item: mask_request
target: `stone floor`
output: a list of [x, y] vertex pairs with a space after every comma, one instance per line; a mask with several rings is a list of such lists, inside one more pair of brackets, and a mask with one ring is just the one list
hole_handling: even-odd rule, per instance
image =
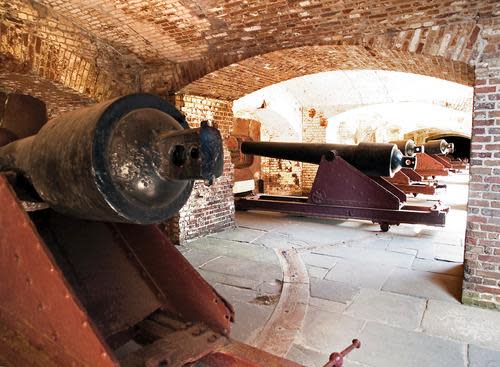
[[377, 367], [435, 366], [444, 367], [500, 367], [500, 313], [461, 305], [460, 301], [467, 194], [467, 174], [451, 176], [443, 180], [448, 186], [447, 192], [440, 195], [441, 200], [451, 206], [445, 228], [405, 225], [394, 227], [387, 233], [381, 233], [378, 226], [367, 222], [322, 220], [252, 212], [237, 213], [237, 227], [192, 242], [181, 248], [185, 256], [215, 288], [235, 306], [236, 318], [232, 333], [233, 338], [253, 344], [272, 313], [280, 297], [282, 270], [275, 251], [296, 248], [308, 271], [310, 288], [307, 310], [300, 329], [287, 357], [306, 366], [324, 366], [330, 352], [342, 349], [355, 337], [361, 340], [362, 348], [350, 354], [344, 366]]

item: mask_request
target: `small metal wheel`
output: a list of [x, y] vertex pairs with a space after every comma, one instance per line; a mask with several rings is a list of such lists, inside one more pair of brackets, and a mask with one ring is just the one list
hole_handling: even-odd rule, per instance
[[390, 227], [389, 223], [385, 222], [381, 222], [383, 223], [380, 223], [380, 228], [382, 232], [388, 232], [390, 228]]

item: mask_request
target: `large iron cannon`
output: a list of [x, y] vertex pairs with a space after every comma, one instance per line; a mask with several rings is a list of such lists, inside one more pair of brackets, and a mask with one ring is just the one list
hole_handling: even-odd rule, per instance
[[357, 145], [331, 144], [301, 143], [271, 142], [242, 142], [241, 147], [242, 153], [263, 156], [273, 158], [291, 160], [314, 164], [320, 164], [322, 157], [333, 154], [342, 158], [354, 167], [367, 175], [376, 177], [385, 176], [391, 177], [403, 167], [415, 167], [415, 158], [404, 156], [395, 144], [381, 143], [367, 143], [363, 142]]
[[[36, 135], [12, 142], [0, 149], [0, 171], [14, 171], [28, 178], [41, 199], [58, 212], [87, 219], [119, 222], [152, 223], [167, 219], [182, 207], [190, 195], [194, 179], [203, 179], [209, 183], [222, 174], [223, 163], [222, 140], [218, 130], [203, 123], [200, 128], [190, 129], [180, 112], [164, 100], [149, 94], [133, 94], [66, 113], [46, 123]], [[13, 138], [4, 134], [4, 141]]]
[[438, 139], [440, 140], [435, 140], [429, 141], [424, 144], [425, 153], [430, 154], [437, 154], [444, 155], [448, 154], [453, 153], [454, 149], [454, 145], [453, 143], [449, 143], [444, 139]]
[[[210, 286], [156, 225], [136, 225], [163, 219], [179, 210], [189, 195], [194, 179], [204, 179], [209, 183], [222, 172], [222, 146], [219, 131], [204, 124], [198, 129], [188, 129], [184, 118], [173, 106], [152, 95], [134, 94], [62, 115], [39, 128], [25, 120], [17, 122], [24, 128], [14, 132], [6, 127], [0, 130], [0, 179], [0, 327], [0, 360], [10, 366], [59, 366], [130, 367], [191, 366], [302, 367], [298, 364], [233, 340], [229, 336], [234, 313], [232, 306]], [[35, 190], [54, 209], [24, 211], [19, 194], [25, 186]], [[360, 345], [355, 339], [353, 344], [340, 353], [333, 353], [325, 366], [340, 367], [346, 354]], [[293, 341], [297, 330], [285, 323], [281, 330], [290, 335], [283, 340]], [[281, 342], [277, 347], [283, 357], [292, 344]]]
[[407, 139], [409, 140], [402, 140], [390, 141], [391, 144], [395, 144], [398, 148], [404, 155], [412, 157], [416, 155], [418, 153], [423, 153], [425, 148], [421, 145], [417, 145], [412, 139]]

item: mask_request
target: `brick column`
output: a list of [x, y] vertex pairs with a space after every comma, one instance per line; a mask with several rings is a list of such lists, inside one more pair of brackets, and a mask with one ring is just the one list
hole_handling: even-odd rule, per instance
[[474, 96], [474, 113], [472, 135], [470, 179], [467, 228], [465, 246], [465, 268], [462, 299], [463, 303], [489, 308], [495, 308], [500, 310], [500, 64], [499, 60], [500, 56], [500, 36], [487, 37], [488, 42], [476, 67], [476, 78]]
[[[304, 143], [326, 143], [326, 132], [328, 121], [326, 117], [321, 113], [317, 112], [315, 108], [302, 107], [302, 135]], [[311, 191], [312, 185], [315, 179], [318, 168], [318, 165], [313, 164], [303, 163], [302, 166], [302, 191], [305, 196]]]
[[[230, 227], [234, 225], [234, 198], [232, 190], [234, 179], [234, 171], [229, 152], [224, 145], [224, 171], [222, 176], [216, 179], [215, 183], [210, 187], [206, 186], [200, 181], [196, 181], [190, 198], [176, 217], [170, 219], [169, 223], [165, 224], [165, 228], [174, 242], [181, 243]], [[184, 95], [176, 95], [175, 104], [185, 115], [190, 127], [198, 127], [201, 121], [206, 120], [211, 122], [220, 130], [223, 137], [228, 135], [232, 129], [233, 123], [232, 102], [203, 97]]]

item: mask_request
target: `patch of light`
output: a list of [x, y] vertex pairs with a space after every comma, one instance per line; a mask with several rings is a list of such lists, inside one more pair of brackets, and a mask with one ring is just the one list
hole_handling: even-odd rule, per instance
[[425, 103], [406, 102], [402, 103], [380, 104], [365, 106], [349, 110], [340, 114], [328, 115], [328, 126], [326, 132], [326, 141], [333, 143], [357, 143], [364, 141], [384, 142], [397, 139], [402, 139], [404, 134], [417, 129], [433, 127], [461, 132], [468, 135], [471, 133], [472, 113], [457, 111], [452, 109]]

